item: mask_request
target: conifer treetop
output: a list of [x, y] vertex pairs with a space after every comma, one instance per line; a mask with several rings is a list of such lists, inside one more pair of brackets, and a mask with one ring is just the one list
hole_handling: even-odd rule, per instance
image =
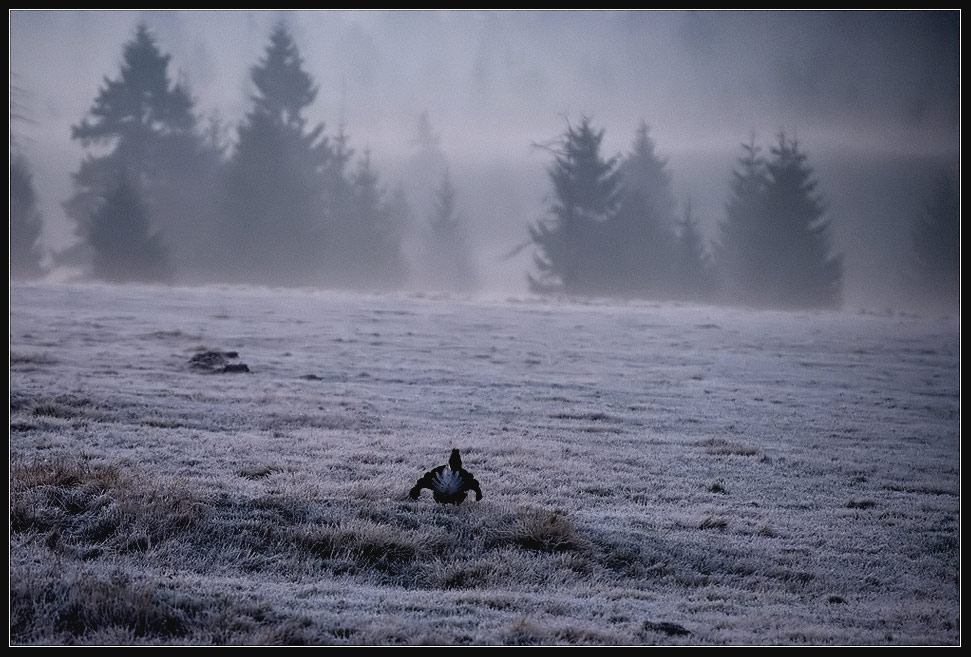
[[116, 79], [104, 78], [104, 85], [100, 90], [90, 111], [90, 116], [72, 128], [72, 137], [86, 142], [101, 142], [147, 132], [162, 134], [193, 130], [196, 118], [192, 114], [193, 101], [186, 87], [180, 84], [170, 82], [167, 72], [170, 56], [161, 53], [152, 34], [144, 23], [137, 25], [134, 37], [124, 45], [120, 73]]

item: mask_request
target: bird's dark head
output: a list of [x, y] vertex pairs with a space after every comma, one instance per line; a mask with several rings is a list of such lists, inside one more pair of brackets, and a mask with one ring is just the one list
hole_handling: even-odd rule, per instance
[[459, 450], [457, 449], [452, 449], [448, 464], [449, 464], [450, 469], [454, 471], [462, 469], [462, 463]]

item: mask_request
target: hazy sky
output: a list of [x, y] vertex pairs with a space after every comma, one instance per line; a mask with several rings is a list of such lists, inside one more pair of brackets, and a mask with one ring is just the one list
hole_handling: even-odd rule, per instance
[[[185, 78], [202, 112], [217, 111], [227, 122], [239, 121], [248, 107], [249, 69], [263, 53], [273, 23], [286, 21], [320, 90], [310, 115], [334, 128], [342, 112], [355, 145], [370, 146], [375, 162], [392, 178], [412, 151], [418, 114], [427, 109], [446, 155], [460, 171], [463, 164], [524, 166], [541, 182], [546, 159], [530, 145], [561, 133], [565, 118], [588, 114], [607, 131], [607, 151], [625, 151], [641, 118], [647, 121], [659, 150], [668, 156], [679, 193], [686, 193], [687, 162], [711, 152], [724, 172], [708, 191], [696, 191], [702, 210], [717, 215], [737, 145], [754, 132], [767, 141], [780, 129], [795, 132], [811, 154], [844, 151], [957, 157], [959, 145], [959, 13], [951, 12], [372, 11], [368, 12], [112, 11], [10, 11], [10, 84], [22, 90], [16, 97], [33, 123], [16, 125], [34, 167], [51, 241], [64, 241], [69, 233], [58, 204], [70, 195], [70, 176], [84, 153], [69, 133], [90, 107], [105, 76], [117, 77], [122, 47], [142, 20], [154, 31], [162, 51], [172, 55], [170, 71]], [[537, 190], [533, 214], [517, 219], [524, 227], [542, 208], [543, 190]]]

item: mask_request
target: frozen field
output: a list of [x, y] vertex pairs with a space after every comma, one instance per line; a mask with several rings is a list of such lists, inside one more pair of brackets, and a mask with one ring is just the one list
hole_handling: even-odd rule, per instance
[[[958, 320], [852, 313], [785, 313], [655, 304], [559, 304], [226, 288], [205, 290], [85, 285], [10, 287], [10, 579], [12, 643], [939, 644], [959, 643], [960, 349]], [[444, 463], [454, 446], [481, 484], [485, 499], [453, 508], [407, 498], [407, 491], [428, 468]], [[189, 359], [206, 350], [236, 351], [249, 373], [208, 373], [190, 368]]]

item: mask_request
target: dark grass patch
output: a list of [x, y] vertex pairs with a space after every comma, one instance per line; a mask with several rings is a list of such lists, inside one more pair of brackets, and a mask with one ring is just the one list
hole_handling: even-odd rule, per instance
[[199, 608], [192, 602], [119, 574], [100, 577], [84, 572], [65, 577], [60, 573], [49, 572], [40, 574], [11, 572], [10, 595], [11, 642], [17, 644], [53, 641], [66, 644], [85, 643], [89, 636], [97, 634], [103, 640], [114, 632], [121, 643], [132, 637], [138, 639], [162, 638], [175, 639], [186, 636], [193, 618], [199, 614]]
[[541, 645], [549, 642], [550, 638], [549, 632], [535, 622], [525, 617], [521, 617], [513, 622], [503, 634], [503, 644], [507, 645], [518, 646]]
[[590, 425], [582, 425], [576, 427], [577, 430], [584, 433], [601, 434], [621, 434], [625, 433], [621, 428], [614, 426]]
[[291, 431], [306, 428], [313, 428], [329, 430], [349, 430], [358, 431], [369, 428], [377, 423], [374, 418], [361, 414], [334, 412], [322, 412], [318, 414], [271, 412], [259, 417], [254, 426], [262, 431]]
[[541, 552], [560, 552], [581, 549], [581, 541], [572, 523], [566, 515], [559, 511], [550, 511], [538, 508], [522, 508], [517, 510], [515, 518], [505, 526], [495, 528], [493, 539], [496, 544], [510, 544], [529, 550]]
[[[135, 559], [162, 559], [181, 570], [204, 572], [216, 567], [230, 573], [291, 576], [294, 568], [305, 574], [346, 576], [363, 583], [431, 589], [466, 589], [535, 587], [592, 577], [622, 580], [690, 575], [696, 566], [680, 563], [651, 537], [579, 527], [567, 512], [534, 507], [470, 506], [458, 508], [408, 502], [380, 504], [350, 500], [310, 500], [275, 493], [250, 499], [229, 492], [203, 497], [184, 485], [167, 486], [108, 465], [77, 461], [14, 463], [11, 491], [11, 532], [22, 543], [48, 550], [69, 562], [104, 561], [120, 555]], [[702, 528], [723, 529], [728, 522], [710, 519]]]
[[349, 643], [353, 641], [355, 636], [361, 632], [358, 629], [344, 626], [336, 627], [327, 630], [329, 634], [335, 638], [338, 642]]
[[670, 636], [688, 636], [692, 633], [688, 629], [678, 624], [666, 621], [656, 622], [647, 620], [642, 623], [642, 630], [646, 632], [651, 632], [664, 634]]
[[503, 644], [513, 646], [556, 645], [590, 645], [599, 646], [615, 644], [620, 642], [618, 637], [605, 634], [597, 630], [575, 625], [562, 626], [558, 623], [549, 625], [525, 616], [521, 616], [508, 625], [501, 635]]
[[868, 509], [873, 508], [877, 504], [871, 500], [852, 500], [852, 499], [847, 502], [846, 507], [853, 509]]
[[959, 551], [959, 541], [955, 536], [938, 533], [924, 535], [923, 545], [927, 553], [939, 555], [957, 555]]
[[202, 335], [188, 334], [178, 329], [173, 330], [159, 330], [146, 334], [142, 337], [151, 339], [174, 340], [182, 340], [197, 341], [202, 339]]
[[126, 482], [119, 469], [112, 465], [97, 464], [79, 460], [60, 459], [52, 461], [12, 462], [10, 476], [12, 493], [43, 487], [70, 488], [89, 486], [102, 490], [118, 487]]
[[617, 643], [616, 638], [605, 635], [595, 630], [581, 627], [567, 627], [554, 630], [553, 635], [557, 641], [571, 645], [607, 645]]
[[584, 493], [597, 497], [612, 497], [616, 489], [598, 486], [587, 486], [582, 489]]
[[[534, 507], [513, 508], [490, 504], [449, 507], [405, 501], [379, 504], [349, 499], [310, 499], [277, 493], [251, 498], [229, 490], [204, 497], [184, 484], [176, 489], [115, 466], [78, 461], [15, 463], [12, 472], [12, 532], [18, 544], [50, 553], [70, 568], [103, 568], [115, 558], [197, 574], [216, 570], [232, 577], [345, 578], [356, 583], [433, 590], [537, 590], [591, 580], [622, 583], [650, 581], [667, 586], [706, 586], [713, 567], [709, 550], [688, 551], [650, 532], [611, 531], [579, 524], [568, 512]], [[203, 642], [235, 642], [244, 634], [251, 642], [284, 644], [355, 642], [333, 634], [325, 627], [246, 620], [245, 630], [212, 627]], [[601, 643], [615, 640], [608, 635], [599, 638], [579, 628], [575, 634], [552, 625], [537, 633], [515, 631], [506, 636], [510, 643]], [[138, 632], [172, 632], [167, 642], [197, 636], [204, 611], [188, 613], [188, 625], [158, 631], [159, 621], [146, 622]], [[59, 643], [102, 641], [101, 630], [80, 637], [78, 627], [66, 629]], [[93, 623], [112, 636], [121, 637], [122, 625]], [[705, 528], [724, 529], [728, 522], [713, 517]]]
[[202, 429], [206, 426], [198, 422], [186, 422], [183, 418], [167, 417], [153, 413], [140, 419], [140, 424], [145, 426], [162, 429], [177, 429], [181, 428]]
[[452, 551], [455, 546], [445, 535], [438, 532], [404, 529], [391, 525], [357, 520], [332, 524], [293, 528], [287, 536], [293, 547], [320, 560], [325, 569], [359, 575], [367, 577], [369, 573], [377, 576], [379, 580], [403, 583], [414, 585], [419, 583], [419, 571], [422, 563], [432, 560], [436, 555]]
[[104, 573], [62, 564], [52, 564], [38, 568], [14, 568], [10, 576], [10, 643], [16, 645], [74, 645], [187, 644], [226, 645], [329, 643], [302, 617], [292, 618], [274, 613], [270, 607], [259, 601], [241, 601], [222, 595], [194, 594], [115, 571]]
[[362, 505], [337, 505], [317, 520], [311, 515], [306, 522], [284, 531], [283, 545], [269, 545], [266, 549], [300, 553], [317, 560], [321, 569], [337, 574], [346, 574], [365, 580], [430, 589], [469, 589], [493, 586], [527, 585], [562, 579], [575, 579], [577, 573], [589, 573], [593, 567], [591, 541], [581, 537], [565, 513], [534, 508], [510, 510], [495, 507], [471, 510], [419, 506], [406, 503], [399, 506], [378, 508]]
[[118, 630], [119, 637], [149, 638], [153, 637], [178, 638], [187, 635], [189, 619], [194, 610], [166, 602], [148, 586], [134, 584], [128, 577], [117, 575], [103, 579], [82, 573], [69, 580], [51, 577], [46, 582], [27, 575], [12, 575], [10, 581], [10, 639], [13, 644], [28, 644], [37, 641], [45, 642], [56, 636], [58, 643], [84, 643], [87, 636], [113, 628]]
[[660, 570], [651, 571], [651, 566], [645, 560], [645, 551], [641, 542], [635, 536], [623, 535], [598, 535], [593, 538], [594, 545], [590, 552], [592, 557], [600, 566], [617, 575], [624, 578], [636, 578], [646, 576], [658, 576]]
[[13, 432], [23, 433], [38, 429], [39, 427], [36, 425], [25, 422], [11, 422], [10, 425], [10, 431]]
[[273, 474], [280, 471], [280, 468], [273, 466], [264, 465], [262, 466], [248, 466], [240, 469], [237, 473], [240, 477], [251, 480], [256, 480], [268, 477]]
[[743, 456], [747, 457], [761, 454], [758, 448], [740, 443], [719, 438], [709, 438], [699, 443], [708, 454], [716, 456]]
[[602, 412], [570, 413], [562, 412], [550, 414], [550, 419], [560, 419], [580, 421], [602, 422], [619, 423], [624, 421], [620, 418], [615, 417]]
[[441, 575], [437, 584], [438, 588], [465, 590], [487, 587], [489, 582], [494, 579], [494, 570], [492, 565], [483, 561], [476, 562], [466, 562], [451, 564], [442, 569]]
[[312, 620], [305, 616], [300, 616], [270, 625], [258, 633], [254, 642], [259, 645], [300, 646], [306, 646], [327, 644], [334, 643], [315, 629]]
[[956, 490], [951, 490], [929, 485], [927, 486], [905, 486], [894, 484], [888, 484], [883, 486], [884, 489], [894, 492], [900, 492], [914, 494], [924, 494], [934, 496], [948, 496], [959, 497], [959, 492]]
[[49, 417], [66, 420], [77, 419], [86, 419], [100, 421], [110, 419], [110, 415], [102, 409], [94, 402], [88, 398], [67, 394], [63, 394], [37, 402], [32, 405], [32, 412], [35, 417]]
[[77, 555], [89, 554], [93, 548], [115, 550], [122, 552], [143, 551], [163, 541], [169, 540], [192, 528], [201, 515], [201, 504], [182, 487], [156, 487], [130, 478], [113, 465], [96, 464], [78, 460], [56, 460], [58, 461], [16, 462], [11, 465], [10, 510], [10, 533], [35, 535], [56, 552]]
[[33, 413], [35, 416], [50, 417], [61, 419], [71, 419], [82, 416], [83, 413], [79, 409], [54, 403], [42, 403], [34, 406]]
[[728, 528], [728, 523], [725, 519], [711, 516], [702, 519], [699, 525], [699, 529], [704, 530], [724, 530]]
[[49, 354], [44, 352], [34, 353], [26, 353], [10, 351], [9, 356], [11, 366], [27, 365], [44, 366], [54, 365], [58, 363], [58, 360]]

